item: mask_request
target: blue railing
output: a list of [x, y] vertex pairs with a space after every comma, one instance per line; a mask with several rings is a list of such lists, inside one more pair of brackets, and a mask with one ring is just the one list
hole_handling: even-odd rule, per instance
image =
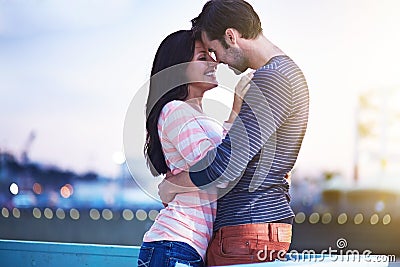
[[12, 267], [19, 266], [23, 267], [30, 266], [41, 266], [45, 267], [56, 266], [54, 267], [89, 266], [97, 267], [106, 266], [110, 267], [125, 266], [137, 266], [137, 259], [139, 251], [138, 247], [127, 246], [103, 245], [68, 243], [41, 242], [29, 241], [0, 240], [0, 267]]
[[[99, 245], [91, 244], [63, 243], [7, 240], [0, 240], [0, 267], [22, 267], [33, 266], [48, 267], [52, 266], [59, 267], [77, 267], [81, 266], [92, 267], [100, 267], [104, 266], [111, 267], [128, 266], [133, 267], [137, 266], [137, 260], [140, 247], [132, 246]], [[240, 265], [241, 267], [250, 266], [266, 266], [270, 267], [283, 266], [288, 267], [297, 266], [317, 266], [321, 265], [326, 267], [331, 266], [377, 266], [381, 267], [388, 266], [388, 262], [379, 261], [379, 256], [373, 256], [367, 261], [360, 260], [356, 261], [350, 261], [347, 259], [341, 259], [337, 257], [329, 257], [316, 254], [318, 255], [287, 255], [288, 261], [278, 261], [270, 263], [265, 263], [245, 265]]]

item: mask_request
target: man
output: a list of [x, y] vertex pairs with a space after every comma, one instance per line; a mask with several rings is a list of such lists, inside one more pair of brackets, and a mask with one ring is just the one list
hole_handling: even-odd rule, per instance
[[227, 64], [238, 73], [250, 68], [256, 70], [251, 86], [244, 99], [243, 105], [228, 134], [221, 144], [211, 151], [199, 162], [190, 168], [190, 173], [183, 172], [176, 176], [172, 176], [160, 184], [159, 193], [162, 200], [167, 203], [178, 193], [213, 184], [229, 182], [230, 186], [218, 200], [216, 219], [214, 223], [214, 234], [207, 251], [207, 264], [215, 266], [270, 261], [283, 256], [289, 248], [292, 234], [292, 225], [294, 214], [289, 205], [289, 185], [284, 176], [294, 167], [306, 129], [308, 120], [309, 99], [307, 83], [302, 72], [295, 63], [263, 35], [260, 20], [250, 4], [241, 0], [212, 0], [206, 3], [198, 17], [192, 20], [194, 30], [201, 30], [203, 42], [210, 53], [214, 53], [218, 62]]

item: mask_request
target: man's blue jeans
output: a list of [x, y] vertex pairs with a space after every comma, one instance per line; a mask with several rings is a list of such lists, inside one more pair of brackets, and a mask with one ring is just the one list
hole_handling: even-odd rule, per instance
[[187, 244], [183, 242], [171, 241], [157, 241], [155, 242], [143, 242], [140, 251], [138, 261], [138, 267], [174, 267], [178, 263], [189, 266], [198, 267], [203, 267], [205, 266], [204, 262], [202, 258], [194, 248]]

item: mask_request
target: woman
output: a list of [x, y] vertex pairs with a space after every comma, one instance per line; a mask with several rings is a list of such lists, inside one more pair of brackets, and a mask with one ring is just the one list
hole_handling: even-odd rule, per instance
[[[221, 141], [223, 130], [216, 122], [203, 114], [202, 107], [202, 98], [205, 92], [217, 86], [215, 73], [217, 64], [211, 57], [201, 42], [199, 36], [194, 36], [192, 31], [178, 31], [165, 38], [158, 49], [152, 66], [149, 95], [146, 106], [146, 126], [147, 134], [145, 148], [145, 155], [152, 174], [156, 176], [169, 172], [176, 174], [187, 169], [203, 157], [207, 151], [213, 148]], [[216, 208], [216, 188], [205, 191], [197, 191], [180, 194], [160, 212], [150, 230], [145, 234], [138, 261], [138, 266], [174, 266], [178, 263], [186, 264], [192, 266], [204, 266], [205, 251], [212, 234]], [[242, 102], [241, 98], [248, 89], [252, 74], [248, 74], [241, 79], [237, 86], [232, 112], [225, 126], [233, 121], [241, 106]], [[164, 76], [162, 71], [168, 71]], [[176, 81], [182, 78], [184, 82]]]

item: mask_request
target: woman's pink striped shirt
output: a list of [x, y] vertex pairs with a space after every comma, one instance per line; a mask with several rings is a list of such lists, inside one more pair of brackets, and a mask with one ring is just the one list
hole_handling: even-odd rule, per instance
[[[166, 104], [162, 110], [158, 122], [158, 131], [164, 155], [168, 166], [173, 174], [186, 170], [202, 158], [211, 149], [220, 143], [222, 137], [226, 132], [217, 121], [207, 116], [187, 103], [180, 101], [173, 101]], [[144, 242], [148, 242], [165, 240], [185, 242], [197, 250], [200, 255], [204, 258], [213, 230], [213, 224], [216, 212], [216, 201], [217, 193], [216, 188], [192, 192], [178, 194], [175, 198], [165, 209], [161, 210], [154, 223], [144, 237]], [[224, 124], [224, 128], [229, 127], [229, 124]]]

